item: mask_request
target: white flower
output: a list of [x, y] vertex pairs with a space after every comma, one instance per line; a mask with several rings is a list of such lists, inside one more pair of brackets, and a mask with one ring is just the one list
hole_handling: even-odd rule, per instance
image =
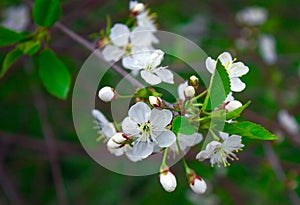
[[157, 30], [154, 20], [154, 15], [149, 14], [149, 12], [147, 11], [145, 11], [136, 16], [137, 21], [137, 25], [141, 27], [146, 28], [152, 31], [152, 32], [156, 32]]
[[174, 82], [173, 78], [174, 78], [172, 72], [164, 67], [158, 65], [160, 65], [162, 60], [163, 60], [164, 52], [160, 50], [149, 51], [143, 50], [145, 51], [138, 52], [134, 54], [130, 57], [125, 58], [124, 57], [122, 62], [124, 67], [128, 69], [135, 70], [141, 70], [141, 77], [148, 83], [152, 85], [155, 85], [161, 83], [162, 81], [168, 83], [173, 84]]
[[127, 56], [131, 54], [133, 50], [139, 50], [145, 48], [151, 48], [152, 43], [156, 43], [158, 41], [157, 40], [153, 34], [153, 32], [148, 29], [140, 27], [135, 27], [131, 32], [130, 30], [127, 26], [123, 24], [117, 23], [111, 28], [110, 35], [110, 40], [112, 44], [106, 45], [102, 52], [104, 59], [107, 61], [111, 61], [115, 62], [122, 58], [122, 57]]
[[197, 194], [202, 194], [206, 191], [207, 187], [206, 183], [201, 177], [197, 176], [193, 179], [193, 181], [189, 183], [191, 189]]
[[275, 39], [273, 36], [264, 34], [259, 36], [259, 47], [260, 53], [263, 59], [266, 64], [271, 65], [275, 64], [277, 60], [276, 45]]
[[98, 128], [100, 133], [102, 134], [108, 139], [115, 135], [116, 134], [116, 130], [113, 124], [114, 123], [109, 122], [106, 118], [99, 110], [93, 109], [92, 112], [92, 114], [95, 119], [97, 124], [97, 128]]
[[153, 107], [157, 108], [161, 108], [163, 104], [162, 103], [162, 99], [160, 97], [154, 96], [149, 96], [149, 102]]
[[195, 90], [193, 86], [188, 86], [184, 88], [184, 93], [185, 97], [190, 98], [194, 97], [195, 93]]
[[236, 18], [238, 22], [246, 24], [251, 26], [255, 26], [263, 24], [267, 19], [268, 14], [266, 10], [264, 8], [258, 7], [249, 7], [237, 13]]
[[289, 133], [293, 135], [297, 135], [299, 132], [299, 128], [297, 122], [294, 117], [290, 115], [287, 111], [288, 110], [280, 110], [278, 114], [278, 120], [281, 126]]
[[101, 88], [98, 93], [98, 97], [103, 101], [106, 102], [110, 102], [115, 96], [115, 94], [114, 89], [108, 86], [104, 86], [106, 87]]
[[30, 22], [30, 16], [28, 8], [25, 6], [21, 5], [21, 6], [10, 7], [5, 10], [4, 13], [4, 19], [1, 23], [1, 25], [5, 27], [19, 32], [24, 31]]
[[168, 147], [174, 143], [176, 139], [175, 133], [165, 128], [171, 121], [173, 116], [171, 111], [163, 109], [164, 110], [159, 110], [155, 108], [151, 110], [148, 105], [142, 102], [138, 102], [129, 109], [128, 114], [129, 116], [124, 119], [122, 123], [122, 129], [125, 134], [133, 139], [132, 148], [133, 146], [132, 155], [135, 156], [145, 158], [149, 156], [153, 151], [155, 144], [162, 148]]
[[161, 184], [164, 189], [168, 192], [170, 192], [174, 191], [177, 185], [176, 178], [174, 174], [170, 171], [169, 170], [161, 173], [160, 172], [159, 179]]
[[203, 138], [202, 134], [198, 133], [195, 133], [191, 135], [186, 135], [179, 133], [177, 137], [177, 142], [175, 142], [169, 147], [170, 149], [171, 150], [177, 153], [179, 152], [178, 145], [179, 145], [181, 151], [186, 152], [188, 148], [189, 148], [201, 142]]
[[[246, 66], [241, 62], [233, 62], [236, 60], [233, 60], [231, 54], [227, 52], [222, 52], [224, 53], [220, 54], [218, 58], [227, 71], [229, 75], [231, 86], [231, 91], [236, 92], [240, 92], [245, 89], [246, 85], [238, 78], [248, 73], [249, 69], [247, 66]], [[215, 60], [210, 57], [209, 56], [206, 60], [206, 67], [207, 69], [210, 73], [214, 73], [214, 71], [216, 67], [216, 60]]]
[[238, 159], [235, 154], [234, 152], [238, 152], [244, 146], [241, 142], [241, 136], [235, 135], [233, 135], [229, 137], [229, 134], [221, 132], [220, 131], [220, 136], [222, 140], [222, 142], [218, 141], [213, 141], [208, 144], [207, 145], [205, 150], [201, 151], [197, 154], [196, 159], [202, 161], [206, 159], [210, 158], [210, 162], [212, 166], [216, 163], [219, 167], [222, 163], [225, 167], [231, 164], [227, 161], [227, 158], [232, 159], [230, 160]]
[[184, 91], [187, 86], [188, 88], [188, 83], [186, 80], [186, 82], [179, 84], [179, 85], [177, 90], [179, 99], [184, 101], [186, 97], [185, 96]]
[[135, 15], [140, 14], [143, 10], [144, 12], [145, 7], [146, 6], [142, 3], [137, 2], [139, 1], [130, 1], [129, 4], [129, 9], [132, 14]]

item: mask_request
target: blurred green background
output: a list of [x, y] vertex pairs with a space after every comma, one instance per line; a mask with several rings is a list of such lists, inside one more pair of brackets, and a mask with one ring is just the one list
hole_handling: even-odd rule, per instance
[[[199, 204], [207, 205], [230, 204], [248, 205], [283, 204], [297, 204], [300, 191], [300, 142], [300, 134], [291, 134], [277, 122], [278, 110], [285, 109], [300, 122], [300, 46], [299, 42], [300, 32], [300, 0], [281, 1], [277, 0], [263, 1], [226, 1], [168, 0], [162, 1], [150, 0], [145, 2], [158, 16], [157, 21], [160, 29], [174, 32], [192, 39], [209, 55], [215, 57], [223, 51], [229, 51], [251, 68], [249, 74], [242, 78], [248, 88], [242, 93], [234, 96], [242, 102], [252, 101], [250, 108], [243, 114], [244, 118], [260, 123], [279, 136], [279, 140], [271, 143], [249, 140], [242, 141], [246, 144], [245, 150], [239, 154], [240, 160], [227, 168], [211, 168], [208, 162], [200, 163], [193, 159], [193, 153], [189, 158], [191, 167], [207, 181], [209, 188], [206, 194], [200, 196], [191, 192], [188, 186], [183, 168], [179, 162], [172, 170], [176, 173], [179, 187], [172, 193], [167, 193], [160, 186], [157, 175], [141, 177], [132, 177], [116, 174], [100, 166], [87, 155], [81, 146], [74, 130], [71, 108], [71, 93], [65, 102], [52, 96], [40, 85], [41, 92], [36, 92], [35, 85], [40, 83], [35, 74], [29, 76], [23, 69], [32, 67], [32, 62], [26, 56], [19, 60], [0, 82], [0, 204], [99, 204], [108, 205], [119, 204], [123, 205], [144, 204]], [[106, 25], [106, 15], [110, 15], [113, 22], [118, 22], [128, 16], [128, 1], [72, 0], [62, 0], [63, 13], [61, 22], [87, 40], [90, 34], [97, 32]], [[90, 52], [54, 27], [51, 30], [51, 40], [50, 46], [67, 66], [72, 75], [72, 85], [80, 69]], [[249, 6], [260, 6], [268, 11], [268, 19], [260, 26], [250, 27], [236, 22], [236, 13]], [[277, 61], [270, 65], [264, 62], [259, 52], [258, 39], [261, 34], [273, 35], [276, 42]], [[1, 18], [8, 7], [25, 3], [13, 0], [1, 0], [0, 5]], [[0, 63], [6, 54], [12, 47], [0, 48]], [[54, 145], [58, 155], [48, 152], [47, 142]], [[55, 142], [45, 140], [45, 131], [54, 136]], [[112, 72], [107, 75], [118, 80], [119, 74]], [[27, 28], [31, 31], [36, 28], [32, 23]], [[40, 117], [37, 110], [45, 110]], [[241, 46], [241, 41], [247, 42], [246, 46]], [[107, 79], [111, 86], [115, 83]], [[47, 119], [41, 122], [41, 118]]]

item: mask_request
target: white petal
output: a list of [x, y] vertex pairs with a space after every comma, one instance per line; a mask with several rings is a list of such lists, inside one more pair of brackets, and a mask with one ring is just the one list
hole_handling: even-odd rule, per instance
[[189, 147], [193, 146], [201, 142], [203, 138], [202, 134], [198, 133], [195, 133], [191, 135], [184, 135], [179, 133], [178, 138], [178, 142], [180, 147], [182, 151], [184, 151]]
[[138, 144], [133, 145], [133, 150], [132, 155], [133, 157], [144, 158], [148, 157], [151, 153], [152, 154], [154, 146], [154, 143], [151, 143], [149, 144], [145, 142], [140, 141], [142, 142], [136, 143]]
[[133, 29], [130, 35], [130, 39], [133, 46], [150, 46], [152, 44], [153, 38], [153, 32], [150, 30], [146, 28], [138, 26]]
[[174, 78], [173, 74], [170, 70], [166, 69], [162, 69], [155, 71], [155, 72], [162, 81], [167, 83], [174, 84]]
[[233, 94], [234, 93], [230, 92], [224, 101], [225, 102], [229, 102], [234, 100]]
[[150, 116], [150, 122], [153, 127], [152, 129], [157, 130], [163, 130], [171, 121], [173, 116], [171, 111], [165, 109], [161, 110], [155, 108], [153, 109], [152, 110]]
[[137, 70], [141, 69], [143, 65], [142, 65], [137, 61], [136, 60], [136, 59], [131, 56], [127, 56], [122, 58], [122, 63], [123, 67], [131, 70]]
[[161, 79], [159, 77], [148, 71], [142, 70], [141, 72], [141, 76], [148, 84], [155, 85], [161, 83]]
[[143, 123], [148, 122], [150, 116], [151, 110], [148, 105], [142, 102], [138, 102], [131, 107], [128, 112], [129, 117], [135, 122], [138, 123]]
[[235, 135], [233, 135], [231, 136], [223, 142], [223, 147], [231, 151], [240, 149], [241, 148], [245, 146], [241, 143], [242, 141], [242, 140], [241, 136]]
[[128, 145], [126, 146], [125, 147], [125, 153], [129, 160], [134, 161], [132, 162], [136, 162], [142, 160], [143, 158], [135, 156], [133, 153], [133, 148]]
[[216, 60], [215, 60], [210, 57], [209, 56], [206, 60], [205, 65], [206, 63], [206, 68], [209, 72], [213, 74], [216, 67]]
[[124, 46], [128, 44], [130, 32], [129, 28], [126, 25], [117, 23], [111, 29], [110, 38], [113, 43], [118, 46]]
[[96, 109], [93, 109], [92, 112], [93, 117], [97, 120], [97, 122], [103, 125], [105, 125], [109, 122], [103, 114], [103, 113]]
[[220, 54], [218, 58], [219, 58], [223, 66], [227, 66], [231, 64], [233, 60], [231, 54], [228, 52], [222, 52], [224, 53]]
[[106, 61], [115, 61], [115, 62], [119, 60], [124, 54], [125, 53], [124, 50], [121, 49], [116, 46], [108, 45], [103, 49], [102, 53], [103, 55], [103, 56]]
[[149, 61], [150, 62], [151, 62], [153, 68], [154, 68], [158, 67], [161, 63], [161, 60], [162, 62], [164, 56], [164, 52], [160, 50], [156, 49], [158, 50], [153, 51], [150, 56]]
[[299, 129], [298, 124], [295, 118], [289, 114], [287, 110], [280, 110], [278, 114], [278, 120], [280, 125], [288, 132], [293, 135], [297, 135], [299, 133]]
[[239, 78], [230, 78], [231, 86], [231, 91], [236, 92], [240, 92], [244, 90], [246, 86], [246, 84], [242, 82]]
[[222, 144], [220, 142], [216, 141], [213, 141], [208, 144], [207, 145], [205, 150], [201, 151], [196, 155], [196, 159], [200, 160], [201, 161], [202, 161], [210, 157], [213, 153], [216, 148], [221, 146]]
[[129, 135], [133, 136], [131, 135], [137, 135], [135, 134], [139, 133], [139, 128], [138, 124], [129, 117], [127, 117], [123, 120], [122, 125], [122, 129], [125, 134]]
[[[175, 135], [172, 131], [168, 130], [164, 131], [163, 131], [159, 133], [159, 136], [157, 136], [158, 146], [161, 147], [168, 147], [172, 145], [176, 140], [176, 136]], [[155, 132], [153, 133], [158, 133], [156, 132]]]
[[231, 67], [227, 69], [228, 72], [230, 77], [240, 77], [248, 73], [249, 72], [249, 68], [246, 66], [241, 62], [236, 62], [238, 63], [233, 63]]
[[183, 83], [178, 86], [178, 93], [179, 99], [184, 100], [185, 100], [184, 89], [188, 86], [188, 82], [187, 81]]
[[230, 112], [240, 107], [242, 107], [242, 103], [241, 102], [236, 100], [233, 100], [229, 102], [225, 107], [225, 109], [229, 112]]
[[219, 132], [219, 136], [220, 136], [222, 140], [224, 140], [228, 139], [229, 135], [228, 133], [223, 132]]
[[101, 132], [108, 138], [110, 138], [116, 134], [116, 130], [113, 124], [114, 123], [109, 122], [111, 123], [106, 124], [102, 129]]

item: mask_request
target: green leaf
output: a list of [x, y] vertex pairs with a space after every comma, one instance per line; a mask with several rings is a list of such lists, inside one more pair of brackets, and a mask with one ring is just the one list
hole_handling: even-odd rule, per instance
[[217, 60], [216, 68], [211, 78], [210, 85], [208, 89], [208, 94], [207, 94], [203, 105], [202, 110], [212, 109], [217, 107], [222, 103], [223, 103], [227, 96], [230, 92], [230, 81], [228, 73], [219, 60]]
[[35, 0], [34, 6], [33, 9], [33, 18], [36, 24], [46, 27], [52, 26], [55, 22], [59, 20], [61, 16], [61, 9], [59, 0]]
[[213, 111], [210, 116], [204, 117], [204, 119], [200, 124], [201, 128], [206, 129], [218, 129], [219, 126], [219, 129], [223, 128], [225, 122], [226, 116], [226, 110], [222, 109], [219, 110]]
[[227, 113], [226, 116], [227, 121], [229, 119], [234, 119], [240, 116], [240, 115], [243, 111], [244, 110], [250, 105], [251, 101], [248, 101], [247, 103], [240, 107], [232, 111]]
[[6, 28], [0, 26], [0, 46], [5, 46], [13, 44], [19, 42], [23, 37], [23, 35], [12, 30], [10, 30]]
[[38, 57], [39, 75], [41, 79], [43, 84], [48, 91], [48, 92], [57, 97], [62, 99], [66, 99], [67, 96], [70, 89], [70, 85], [71, 81], [70, 78], [70, 74], [69, 72], [63, 63], [57, 57], [53, 51], [49, 49], [46, 49], [42, 51]]
[[172, 127], [172, 131], [175, 133], [179, 133], [187, 135], [191, 135], [195, 133], [195, 128], [191, 126], [189, 121], [188, 120], [188, 119], [183, 116], [178, 116], [173, 120]]
[[20, 49], [16, 48], [12, 50], [5, 56], [5, 57], [2, 67], [1, 71], [0, 72], [0, 77], [3, 77], [4, 75], [11, 66], [23, 55], [23, 53]]
[[262, 126], [252, 122], [246, 121], [242, 121], [244, 122], [230, 123], [226, 123], [223, 131], [230, 134], [234, 134], [253, 139], [266, 140], [275, 140], [278, 138], [277, 137], [264, 128]]
[[18, 45], [18, 48], [23, 51], [24, 54], [32, 56], [33, 55], [38, 52], [38, 51], [40, 47], [40, 43], [41, 45], [40, 41], [32, 40], [31, 41], [27, 41]]

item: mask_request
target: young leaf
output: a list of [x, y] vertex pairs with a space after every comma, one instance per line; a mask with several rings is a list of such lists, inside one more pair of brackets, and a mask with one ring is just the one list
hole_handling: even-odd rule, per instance
[[23, 55], [23, 53], [20, 49], [16, 48], [12, 50], [5, 56], [5, 57], [2, 67], [1, 71], [0, 72], [0, 77], [3, 77], [4, 75], [7, 71], [13, 64], [14, 63]]
[[208, 94], [207, 94], [203, 105], [202, 110], [211, 109], [218, 107], [225, 100], [227, 96], [230, 92], [230, 81], [229, 76], [226, 70], [221, 63], [219, 59], [218, 61], [217, 59], [216, 68], [211, 78], [210, 85], [208, 89]]
[[10, 30], [6, 28], [0, 26], [0, 46], [5, 46], [19, 42], [23, 37], [23, 35], [12, 30]]
[[229, 119], [234, 119], [240, 116], [240, 115], [243, 111], [244, 110], [250, 105], [251, 101], [248, 101], [247, 103], [240, 107], [232, 111], [227, 113], [226, 116], [227, 121]]
[[195, 128], [191, 126], [187, 118], [186, 118], [182, 116], [178, 116], [173, 120], [172, 127], [172, 131], [176, 133], [179, 133], [187, 135], [191, 135], [195, 133]]
[[32, 40], [31, 41], [27, 41], [18, 45], [19, 49], [23, 51], [24, 54], [32, 56], [33, 55], [38, 52], [38, 51], [40, 47], [40, 43], [41, 45], [40, 41], [36, 41]]
[[48, 92], [57, 97], [62, 99], [66, 99], [67, 96], [70, 88], [70, 76], [69, 72], [63, 63], [57, 57], [53, 51], [49, 49], [46, 49], [42, 51], [38, 57], [39, 75], [41, 79], [43, 84], [48, 91]]
[[242, 121], [244, 122], [230, 123], [226, 123], [223, 131], [230, 134], [241, 135], [239, 136], [247, 137], [252, 139], [267, 140], [275, 140], [278, 138], [277, 137], [264, 128], [262, 126], [252, 122], [246, 121]]
[[46, 27], [52, 26], [56, 21], [58, 21], [61, 16], [61, 9], [59, 0], [35, 0], [34, 6], [33, 9], [33, 18], [36, 24]]

